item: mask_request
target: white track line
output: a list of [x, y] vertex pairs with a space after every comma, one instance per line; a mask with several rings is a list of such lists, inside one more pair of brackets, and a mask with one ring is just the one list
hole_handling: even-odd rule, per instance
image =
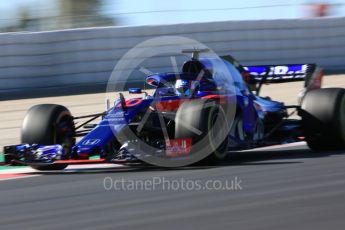
[[114, 164], [108, 163], [110, 164], [106, 163], [108, 164], [96, 164], [80, 165], [71, 165], [66, 168], [67, 169], [96, 169], [101, 168], [99, 169], [104, 168], [112, 168], [125, 167], [122, 165], [118, 164]]
[[289, 148], [293, 147], [304, 146], [306, 145], [306, 142], [302, 141], [301, 142], [297, 142], [285, 144], [269, 146], [265, 147], [261, 147], [253, 149], [245, 150], [242, 151], [244, 152], [258, 151], [269, 150], [281, 150], [285, 148]]
[[10, 178], [1, 178], [0, 181], [6, 181], [11, 180], [22, 179], [41, 176], [43, 175], [27, 175], [23, 174], [23, 176], [21, 176]]
[[[65, 170], [55, 170], [50, 172], [66, 172], [78, 170], [97, 169], [107, 169], [112, 168], [125, 167], [125, 166], [117, 164], [90, 164], [86, 165], [72, 165], [68, 166]], [[43, 171], [36, 170], [30, 167], [20, 167], [18, 168], [12, 168], [0, 170], [0, 174], [9, 174], [24, 173], [22, 174], [29, 173], [38, 173]], [[44, 173], [49, 173], [49, 171], [45, 171]]]
[[29, 167], [22, 167], [18, 168], [12, 168], [0, 170], [0, 174], [13, 174], [20, 173], [18, 174], [23, 173], [33, 173], [38, 172], [38, 171]]

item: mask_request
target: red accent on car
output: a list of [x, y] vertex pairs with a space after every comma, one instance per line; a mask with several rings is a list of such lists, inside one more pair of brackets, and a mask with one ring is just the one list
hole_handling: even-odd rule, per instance
[[166, 141], [166, 155], [170, 157], [178, 157], [187, 155], [190, 153], [192, 146], [192, 139], [190, 138], [184, 138], [182, 139], [173, 139]]
[[147, 82], [148, 84], [153, 85], [151, 84], [155, 81], [152, 79], [148, 79]]
[[314, 83], [314, 87], [317, 88], [321, 88], [322, 84], [322, 80], [324, 75], [324, 70], [322, 69], [320, 69], [319, 74], [316, 78]]
[[55, 164], [93, 164], [102, 163], [106, 163], [105, 159], [97, 159], [93, 160], [58, 160], [53, 163]]
[[250, 77], [250, 73], [247, 71], [243, 71], [241, 74], [244, 81], [248, 84], [250, 84], [250, 79], [251, 81]]
[[303, 136], [299, 136], [298, 139], [302, 141], [306, 140], [305, 139], [305, 137]]
[[156, 109], [159, 111], [175, 111], [179, 108], [182, 103], [188, 100], [189, 99], [177, 99], [179, 100], [175, 100], [161, 101], [156, 103]]
[[220, 105], [221, 104], [224, 104], [226, 101], [226, 97], [223, 95], [219, 95], [211, 94], [213, 95], [208, 95], [201, 98], [204, 99], [215, 99], [219, 100]]
[[81, 152], [83, 153], [79, 153], [79, 156], [80, 158], [86, 160], [84, 159], [89, 159], [89, 153], [85, 152], [86, 153]]
[[135, 106], [141, 103], [142, 101], [142, 99], [141, 99], [135, 98], [137, 99], [131, 99], [126, 101], [126, 107], [130, 107]]

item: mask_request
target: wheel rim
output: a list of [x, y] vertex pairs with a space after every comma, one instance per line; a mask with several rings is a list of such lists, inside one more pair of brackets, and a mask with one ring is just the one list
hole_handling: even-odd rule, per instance
[[230, 135], [231, 137], [236, 139], [236, 141], [232, 139], [231, 139], [230, 143], [230, 147], [235, 147], [239, 145], [240, 144], [235, 142], [237, 141], [240, 142], [244, 142], [246, 138], [246, 135], [243, 129], [243, 122], [242, 118], [238, 117], [234, 120], [234, 121], [230, 130]]
[[63, 148], [65, 154], [69, 154], [75, 142], [74, 138], [72, 134], [74, 131], [74, 126], [73, 119], [68, 115], [66, 115], [59, 118], [56, 125], [54, 142], [61, 145]]
[[263, 139], [264, 137], [264, 126], [262, 122], [258, 117], [255, 124], [255, 129], [253, 137], [253, 141], [256, 142]]
[[241, 117], [237, 117], [239, 118], [236, 118], [231, 129], [230, 134], [233, 137], [240, 143], [236, 143], [234, 139], [231, 142], [230, 147], [237, 147], [242, 144], [246, 142], [252, 142], [254, 143], [264, 138], [264, 126], [261, 120], [258, 117], [257, 119], [254, 126], [254, 133], [250, 135], [249, 135], [244, 131], [243, 124], [243, 120]]
[[[209, 128], [210, 132], [209, 133], [210, 144], [212, 145], [213, 153], [216, 157], [218, 159], [224, 159], [227, 153], [228, 143], [228, 133], [226, 133], [226, 129], [221, 128], [225, 126], [228, 127], [227, 119], [225, 117], [224, 112], [221, 107], [217, 107], [219, 108], [213, 108], [213, 111], [217, 111], [216, 113], [212, 112], [211, 111], [212, 115], [209, 123], [209, 127], [211, 125]], [[222, 142], [218, 144], [218, 143], [214, 144], [213, 140], [214, 140], [220, 135], [221, 138], [226, 138]], [[216, 125], [222, 125], [222, 127], [219, 127], [215, 128], [215, 124]], [[216, 133], [214, 132], [218, 132], [218, 135], [217, 133]]]

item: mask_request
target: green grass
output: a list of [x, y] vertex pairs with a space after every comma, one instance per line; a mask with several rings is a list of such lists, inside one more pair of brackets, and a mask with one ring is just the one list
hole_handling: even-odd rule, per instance
[[27, 166], [0, 166], [0, 170], [13, 169], [18, 168], [29, 167]]
[[[1, 166], [0, 164], [0, 170], [3, 170], [13, 168], [28, 167], [26, 166]], [[0, 153], [0, 163], [3, 162], [4, 162], [4, 157], [3, 153]], [[96, 159], [100, 159], [100, 157], [98, 156], [93, 156], [89, 158], [94, 160]]]
[[[1, 166], [0, 164], [0, 170], [11, 169], [16, 168], [27, 167], [25, 166]], [[3, 153], [0, 153], [0, 163], [4, 162], [4, 157]]]
[[88, 159], [92, 160], [95, 160], [100, 159], [100, 156], [96, 155], [97, 156], [92, 156]]

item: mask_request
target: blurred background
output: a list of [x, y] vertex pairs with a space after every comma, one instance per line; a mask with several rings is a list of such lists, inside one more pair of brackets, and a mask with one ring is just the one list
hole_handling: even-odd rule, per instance
[[108, 26], [146, 25], [165, 24], [233, 20], [250, 20], [288, 18], [324, 17], [331, 16], [345, 16], [345, 0], [256, 0], [244, 1], [214, 0], [210, 1], [192, 0], [179, 0], [171, 1], [149, 0], [142, 1], [140, 0], [2, 0], [0, 3], [0, 32], [33, 31], [42, 31], [74, 28]]
[[[207, 46], [219, 55], [232, 55], [244, 65], [303, 63], [317, 63], [328, 72], [345, 72], [345, 0], [256, 0], [246, 1], [224, 0], [177, 0], [171, 1], [149, 0], [0, 0], [0, 101], [9, 98], [20, 98], [20, 93], [22, 98], [33, 97], [39, 93], [43, 96], [51, 95], [54, 90], [62, 95], [70, 93], [104, 92], [106, 86], [115, 66], [129, 50], [142, 42], [152, 38], [168, 36], [178, 36], [190, 38]], [[174, 72], [170, 58], [172, 54], [165, 53], [156, 57], [150, 58], [143, 65], [152, 72]], [[138, 70], [132, 71], [128, 66], [122, 70], [131, 72], [129, 84], [139, 83], [144, 85], [146, 75]], [[187, 58], [180, 53], [182, 47], [174, 49], [178, 66]], [[191, 48], [194, 44], [184, 44]]]

